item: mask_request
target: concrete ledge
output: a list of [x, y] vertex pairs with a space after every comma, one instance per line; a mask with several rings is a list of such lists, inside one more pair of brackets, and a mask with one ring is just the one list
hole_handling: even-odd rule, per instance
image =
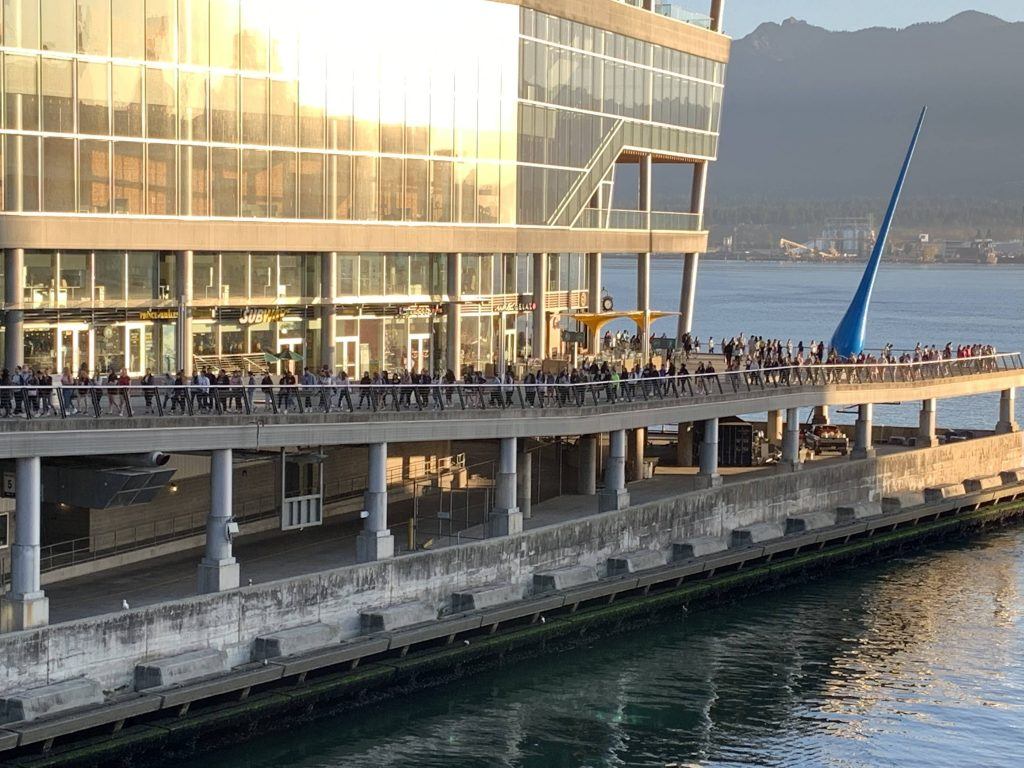
[[666, 557], [663, 552], [655, 550], [640, 550], [621, 554], [607, 560], [607, 576], [618, 576], [661, 567], [666, 564]]
[[1000, 476], [1003, 485], [1014, 485], [1024, 483], [1024, 467], [1001, 472]]
[[533, 577], [533, 590], [535, 594], [564, 590], [593, 582], [597, 580], [595, 569], [590, 566], [574, 566], [570, 567], [535, 573]]
[[952, 483], [933, 487], [926, 488], [923, 493], [925, 503], [932, 503], [960, 496], [964, 494], [964, 483]]
[[437, 611], [427, 604], [416, 601], [412, 601], [375, 609], [368, 609], [360, 612], [360, 629], [363, 634], [368, 634], [396, 629], [437, 619]]
[[803, 533], [833, 526], [836, 524], [837, 514], [835, 511], [820, 511], [794, 517], [787, 518], [785, 522], [785, 535], [789, 535]]
[[57, 714], [82, 707], [101, 705], [104, 700], [103, 692], [99, 682], [86, 678], [75, 679], [36, 688], [10, 693], [0, 699], [0, 723], [30, 722], [44, 716]]
[[695, 538], [672, 544], [673, 552], [673, 561], [680, 561], [703, 557], [721, 552], [728, 549], [728, 541], [723, 537], [713, 537], [709, 536]]
[[481, 626], [482, 616], [475, 613], [467, 615], [454, 616], [444, 620], [433, 620], [393, 632], [389, 638], [389, 650], [402, 649], [414, 645], [446, 637], [450, 638], [460, 633], [476, 629]]
[[735, 549], [749, 547], [762, 542], [783, 537], [785, 534], [782, 522], [764, 522], [732, 530], [730, 537], [730, 548]]
[[282, 677], [282, 667], [274, 664], [246, 669], [234, 669], [231, 673], [170, 689], [146, 691], [145, 695], [159, 700], [162, 709], [177, 707], [190, 702], [238, 691], [248, 687], [274, 681]]
[[157, 711], [161, 706], [160, 698], [141, 694], [132, 694], [133, 698], [123, 700], [98, 706], [89, 706], [58, 717], [48, 717], [32, 723], [11, 725], [11, 729], [19, 734], [18, 745], [22, 747], [124, 720]]
[[521, 600], [523, 596], [523, 590], [521, 586], [509, 583], [501, 583], [454, 593], [451, 597], [451, 613], [462, 613], [470, 611], [485, 609]]
[[136, 690], [163, 687], [190, 682], [205, 677], [228, 672], [227, 655], [222, 651], [211, 648], [206, 648], [136, 665], [134, 674]]
[[923, 492], [908, 492], [884, 497], [881, 502], [882, 512], [886, 514], [901, 511], [909, 508], [923, 505], [925, 502]]
[[258, 661], [299, 654], [326, 647], [338, 642], [341, 632], [335, 627], [321, 623], [317, 623], [284, 630], [255, 638], [254, 659]]
[[1004, 482], [1002, 478], [1002, 474], [996, 475], [972, 478], [965, 480], [962, 485], [964, 489], [967, 493], [976, 493], [996, 489], [1002, 486]]
[[841, 506], [836, 509], [836, 524], [846, 524], [858, 520], [883, 515], [883, 510], [880, 502], [861, 502], [851, 505], [845, 506]]
[[0, 730], [0, 752], [7, 751], [13, 749], [18, 745], [19, 739], [18, 734], [10, 731]]
[[297, 657], [291, 657], [276, 659], [270, 664], [279, 666], [284, 677], [365, 658], [388, 650], [391, 640], [387, 637], [377, 637], [373, 638], [360, 638]]

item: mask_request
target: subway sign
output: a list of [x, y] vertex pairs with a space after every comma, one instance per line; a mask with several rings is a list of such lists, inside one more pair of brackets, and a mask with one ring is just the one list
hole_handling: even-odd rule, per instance
[[283, 308], [256, 308], [246, 307], [242, 312], [238, 321], [240, 325], [257, 325], [269, 323], [279, 322], [285, 318], [287, 311]]

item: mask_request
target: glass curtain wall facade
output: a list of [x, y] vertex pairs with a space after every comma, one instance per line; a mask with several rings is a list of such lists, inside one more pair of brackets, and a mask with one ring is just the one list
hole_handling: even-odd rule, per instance
[[[127, 219], [196, 220], [387, 223], [454, 229], [544, 224], [619, 121], [661, 127], [673, 137], [669, 152], [707, 159], [716, 153], [723, 65], [509, 4], [477, 0], [394, 0], [386, 4], [301, 0], [2, 0], [0, 6], [0, 215], [41, 221], [54, 216], [117, 222]], [[448, 253], [373, 252], [336, 253], [334, 289], [324, 288], [325, 253], [240, 251], [229, 241], [206, 251], [29, 248], [0, 268], [0, 281], [20, 284], [20, 296], [5, 290], [5, 310], [23, 310], [24, 364], [54, 370], [171, 371], [187, 356], [199, 363], [247, 365], [265, 352], [297, 351], [307, 363], [319, 364], [322, 342], [334, 343], [334, 365], [356, 375], [364, 370], [445, 367], [449, 306], [461, 303], [460, 350], [464, 366], [478, 368], [527, 356], [531, 334], [532, 254], [461, 253], [461, 294], [450, 295]], [[584, 254], [551, 253], [547, 307], [554, 312], [585, 308], [587, 279]], [[178, 349], [181, 312], [192, 317], [191, 349]], [[324, 305], [334, 306], [332, 327], [324, 327]]]

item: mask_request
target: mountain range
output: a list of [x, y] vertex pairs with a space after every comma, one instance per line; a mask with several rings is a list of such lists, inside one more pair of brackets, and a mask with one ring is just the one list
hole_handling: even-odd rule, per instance
[[763, 25], [734, 44], [727, 79], [719, 162], [712, 169], [709, 193], [712, 204], [744, 204], [758, 200], [848, 201], [863, 198], [884, 202], [892, 188], [921, 107], [928, 105], [929, 115], [906, 190], [907, 201], [948, 198], [1024, 201], [1024, 23], [1011, 23], [980, 12], [965, 12], [940, 23], [922, 23], [902, 29], [872, 28], [854, 32], [832, 32], [795, 19]]

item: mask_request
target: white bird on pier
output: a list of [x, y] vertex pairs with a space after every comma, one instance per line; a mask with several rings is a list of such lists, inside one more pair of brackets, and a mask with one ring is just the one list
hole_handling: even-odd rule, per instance
[[129, 602], [125, 599], [123, 599], [122, 602], [122, 610], [126, 610], [124, 611], [130, 610]]

